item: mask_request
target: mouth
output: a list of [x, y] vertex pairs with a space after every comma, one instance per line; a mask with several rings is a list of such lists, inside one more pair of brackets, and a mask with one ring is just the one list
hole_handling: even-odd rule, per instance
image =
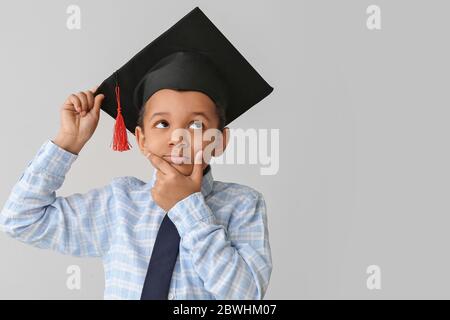
[[189, 164], [189, 158], [181, 156], [165, 155], [162, 157], [169, 162], [173, 163], [174, 164]]

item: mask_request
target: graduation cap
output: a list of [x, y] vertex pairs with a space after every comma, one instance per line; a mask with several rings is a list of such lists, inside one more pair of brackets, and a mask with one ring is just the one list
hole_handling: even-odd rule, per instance
[[113, 74], [100, 84], [94, 95], [105, 94], [101, 109], [116, 119], [112, 147], [116, 151], [123, 151], [131, 149], [127, 139], [127, 129], [134, 135], [140, 111], [152, 94], [163, 88], [172, 89], [199, 91], [205, 93], [217, 104], [225, 109], [226, 124], [228, 124], [270, 94], [274, 90], [258, 73], [230, 42], [199, 8], [195, 8], [144, 48]]

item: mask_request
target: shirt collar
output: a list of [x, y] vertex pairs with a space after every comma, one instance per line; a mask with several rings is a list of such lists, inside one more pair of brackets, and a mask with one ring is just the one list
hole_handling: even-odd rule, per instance
[[[211, 166], [208, 164], [206, 168], [203, 171], [203, 176], [201, 189], [201, 193], [202, 193], [204, 197], [208, 196], [212, 190], [214, 181], [214, 178], [213, 178]], [[157, 171], [155, 168], [152, 175], [152, 177], [146, 185], [148, 188], [152, 188], [156, 180], [156, 175]]]

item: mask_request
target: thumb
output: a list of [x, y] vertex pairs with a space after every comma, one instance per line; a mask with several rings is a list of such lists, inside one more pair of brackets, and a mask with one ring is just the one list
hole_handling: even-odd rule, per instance
[[203, 153], [201, 149], [195, 156], [194, 164], [192, 173], [191, 174], [191, 178], [192, 178], [196, 181], [201, 181], [203, 176], [203, 167], [202, 169], [203, 161]]
[[93, 108], [96, 114], [98, 114], [100, 111], [101, 104], [105, 96], [103, 95], [105, 94], [98, 94], [94, 99], [94, 104]]

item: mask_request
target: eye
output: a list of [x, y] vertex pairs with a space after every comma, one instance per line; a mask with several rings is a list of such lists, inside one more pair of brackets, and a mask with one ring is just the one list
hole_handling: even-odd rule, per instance
[[163, 121], [158, 121], [155, 126], [155, 127], [160, 128], [164, 128], [166, 127], [161, 127], [157, 125], [162, 124], [168, 125], [168, 123], [166, 121], [162, 120]]
[[203, 127], [203, 123], [201, 121], [197, 120], [191, 123], [193, 124], [190, 125], [194, 125], [194, 129], [202, 129]]

